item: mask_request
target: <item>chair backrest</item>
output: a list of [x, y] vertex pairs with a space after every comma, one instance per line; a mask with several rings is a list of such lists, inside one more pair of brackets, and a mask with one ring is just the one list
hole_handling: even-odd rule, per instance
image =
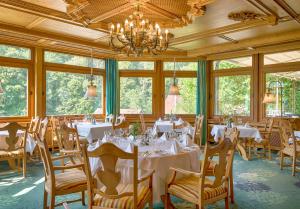
[[[85, 144], [83, 148], [83, 153], [86, 172], [88, 180], [88, 193], [92, 207], [93, 205], [93, 197], [97, 194], [103, 196], [101, 197], [112, 199], [110, 198], [117, 199], [123, 197], [129, 196], [133, 197], [134, 203], [134, 207], [132, 208], [137, 208], [137, 201], [138, 167], [138, 150], [137, 146], [134, 146], [133, 153], [128, 153], [119, 148], [115, 145], [111, 143], [104, 143], [99, 147], [92, 151], [87, 151]], [[117, 162], [120, 159], [133, 161], [133, 191], [126, 192], [120, 193], [116, 190], [121, 181], [121, 172], [116, 171]], [[91, 172], [89, 159], [90, 157], [97, 158], [102, 162], [102, 168], [97, 171], [93, 176]], [[97, 186], [93, 184], [95, 176], [97, 177], [101, 183], [105, 186], [105, 190], [103, 192], [94, 186]]]
[[31, 120], [28, 131], [28, 133], [37, 133], [38, 131], [39, 126], [40, 122], [40, 118], [37, 116], [38, 117], [33, 117]]
[[295, 136], [294, 135], [294, 131], [292, 125], [289, 120], [285, 119], [282, 119], [279, 124], [280, 124], [279, 128], [281, 137], [281, 149], [287, 148], [290, 149], [295, 153], [297, 149], [297, 141]]
[[146, 131], [146, 124], [144, 118], [144, 114], [141, 112], [139, 115], [141, 125], [142, 133], [145, 133]]
[[58, 127], [56, 127], [56, 134], [58, 138], [58, 142], [60, 150], [69, 151], [79, 151], [80, 149], [80, 144], [78, 132], [76, 126], [75, 128], [67, 127], [69, 126], [65, 123], [67, 122], [60, 121], [60, 123]]
[[114, 123], [114, 115], [110, 114], [111, 115], [106, 115], [105, 120], [105, 122], [110, 123]]
[[[229, 129], [225, 130], [224, 136], [218, 144], [214, 146], [209, 146], [207, 142], [205, 146], [204, 158], [203, 163], [201, 167], [200, 188], [200, 197], [204, 199], [204, 192], [203, 194], [204, 187], [216, 188], [222, 185], [228, 188], [228, 178], [229, 178], [232, 166], [235, 148], [237, 143], [239, 133], [237, 129], [233, 128], [234, 129]], [[209, 167], [211, 163], [211, 159], [216, 156], [217, 157], [214, 161], [213, 172], [209, 171]], [[211, 180], [209, 184], [205, 181], [208, 177]]]
[[38, 130], [39, 137], [42, 139], [45, 139], [48, 126], [48, 122], [49, 122], [47, 117], [46, 117], [41, 121], [40, 122]]
[[268, 119], [266, 127], [266, 131], [268, 132], [272, 132], [273, 127], [274, 123], [274, 119], [273, 118], [269, 118], [271, 119]]
[[120, 123], [121, 123], [126, 120], [126, 116], [125, 118], [124, 114], [120, 114], [122, 115], [119, 115], [116, 119], [115, 123], [119, 124]]
[[122, 123], [114, 124], [113, 122], [113, 127], [112, 125], [113, 130], [122, 129], [128, 129], [129, 127], [129, 122], [125, 121], [120, 122]]
[[202, 134], [203, 124], [204, 116], [202, 115], [198, 115], [197, 117], [196, 115], [194, 126], [194, 130], [192, 138], [195, 144], [196, 144], [200, 145], [202, 141]]
[[46, 136], [41, 134], [42, 135], [35, 134], [35, 138], [40, 151], [40, 155], [42, 159], [44, 168], [45, 176], [45, 181], [49, 181], [51, 184], [52, 188], [54, 187], [55, 179], [53, 165], [47, 142], [48, 141], [44, 139], [46, 138], [40, 138], [40, 136], [42, 137]]
[[15, 122], [11, 122], [13, 123], [8, 123], [1, 127], [0, 126], [0, 131], [7, 132], [7, 136], [5, 138], [5, 144], [2, 144], [0, 148], [0, 150], [5, 151], [13, 151], [23, 149], [25, 154], [26, 146], [26, 140], [29, 128], [28, 123], [25, 127]]

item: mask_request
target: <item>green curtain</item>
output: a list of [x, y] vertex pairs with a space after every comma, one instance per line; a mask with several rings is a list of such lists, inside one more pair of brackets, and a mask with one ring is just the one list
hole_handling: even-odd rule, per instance
[[117, 115], [119, 112], [119, 77], [118, 72], [117, 61], [114, 59], [107, 59], [105, 60], [106, 78], [106, 113], [107, 115], [112, 114]]
[[202, 144], [205, 144], [207, 135], [206, 136], [207, 128], [207, 91], [206, 93], [207, 88], [207, 84], [206, 79], [207, 79], [206, 72], [206, 61], [202, 60], [200, 60], [198, 61], [197, 80], [197, 93], [196, 114], [199, 115], [199, 114], [204, 116], [202, 138]]

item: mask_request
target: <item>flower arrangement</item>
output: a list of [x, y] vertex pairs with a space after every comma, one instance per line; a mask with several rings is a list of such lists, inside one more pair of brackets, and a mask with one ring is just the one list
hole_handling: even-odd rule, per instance
[[135, 137], [141, 133], [141, 127], [140, 123], [135, 123], [129, 126], [129, 134]]

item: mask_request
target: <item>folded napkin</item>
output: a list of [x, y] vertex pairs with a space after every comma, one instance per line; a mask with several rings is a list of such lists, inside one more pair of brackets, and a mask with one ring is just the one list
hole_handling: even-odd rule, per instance
[[134, 144], [133, 143], [129, 143], [126, 149], [125, 148], [125, 152], [132, 153], [134, 149]]
[[174, 154], [176, 154], [180, 152], [181, 150], [181, 148], [179, 142], [177, 140], [173, 140], [171, 146], [169, 150], [169, 153]]
[[182, 145], [186, 147], [193, 146], [193, 141], [191, 135], [187, 134], [182, 134], [181, 137]]
[[165, 133], [158, 139], [161, 141], [167, 141], [167, 138]]
[[179, 124], [183, 124], [184, 122], [181, 117], [180, 119], [179, 117], [178, 122]]
[[160, 122], [163, 120], [160, 118], [157, 120]]
[[247, 122], [244, 126], [247, 128], [251, 128], [251, 127]]
[[126, 138], [130, 141], [134, 141], [134, 136], [131, 135]]

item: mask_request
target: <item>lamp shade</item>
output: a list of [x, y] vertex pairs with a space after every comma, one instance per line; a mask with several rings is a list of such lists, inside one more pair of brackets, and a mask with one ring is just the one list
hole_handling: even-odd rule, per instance
[[175, 83], [171, 85], [170, 88], [169, 95], [180, 95], [179, 88]]
[[97, 95], [97, 86], [92, 84], [90, 84], [90, 86], [89, 84], [87, 88], [86, 95], [88, 97], [96, 97]]
[[266, 93], [265, 93], [263, 101], [263, 103], [272, 103], [276, 102], [276, 96], [273, 94], [269, 92], [268, 92]]

